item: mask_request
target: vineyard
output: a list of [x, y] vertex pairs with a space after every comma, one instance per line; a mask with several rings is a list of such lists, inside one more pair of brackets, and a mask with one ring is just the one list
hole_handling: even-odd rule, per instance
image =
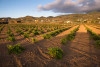
[[27, 24], [22, 23], [18, 24], [1, 24], [0, 27], [0, 67], [100, 67], [100, 24], [88, 24], [70, 23], [65, 24], [49, 23], [39, 23]]

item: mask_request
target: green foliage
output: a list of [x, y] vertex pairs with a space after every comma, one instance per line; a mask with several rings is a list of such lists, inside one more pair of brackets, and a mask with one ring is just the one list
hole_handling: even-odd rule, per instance
[[74, 39], [77, 31], [78, 31], [79, 27], [79, 26], [72, 31], [71, 32], [71, 33], [66, 36], [68, 38], [66, 39], [70, 41]]
[[10, 37], [10, 36], [6, 39], [11, 41], [13, 42], [16, 41], [15, 38], [16, 37]]
[[50, 55], [52, 55], [50, 56], [56, 59], [61, 59], [63, 56], [63, 50], [60, 48], [56, 47], [54, 48], [48, 48], [49, 51], [47, 53]]
[[12, 33], [7, 34], [11, 37], [14, 37], [14, 34]]
[[0, 29], [0, 34], [1, 32], [5, 26], [3, 25]]
[[7, 34], [9, 34], [13, 31], [9, 30], [8, 29]]
[[34, 38], [32, 38], [32, 44], [34, 42], [38, 42], [38, 40]]
[[67, 43], [67, 39], [66, 38], [62, 38], [61, 40], [61, 44], [66, 44]]
[[51, 29], [47, 29], [47, 32], [51, 31], [49, 30]]
[[35, 35], [39, 35], [39, 32], [37, 31], [33, 31], [31, 32]]
[[23, 35], [25, 33], [22, 31], [18, 34]]
[[25, 29], [25, 31], [28, 31], [28, 29]]
[[8, 51], [9, 53], [13, 53], [18, 55], [19, 54], [24, 50], [24, 47], [20, 46], [20, 44], [14, 44], [16, 45], [11, 46], [13, 45], [7, 45]]
[[99, 48], [100, 48], [100, 40], [96, 40], [98, 41], [95, 41], [96, 47]]
[[55, 36], [64, 31], [70, 28], [72, 27], [69, 27], [69, 28], [65, 28], [54, 31], [49, 33], [50, 34], [43, 35], [44, 39], [49, 39], [53, 36]]
[[22, 31], [20, 29], [16, 29], [16, 33], [20, 33]]
[[91, 38], [95, 40], [95, 44], [97, 48], [100, 48], [100, 36], [93, 32], [90, 28], [86, 27], [87, 31], [90, 33], [91, 37]]
[[45, 33], [44, 30], [41, 30], [41, 33]]
[[93, 32], [92, 31], [92, 30], [86, 27], [87, 30], [90, 34], [92, 39], [93, 38], [95, 40], [100, 40], [100, 36]]
[[62, 44], [65, 44], [69, 41], [73, 40], [75, 38], [76, 32], [79, 28], [79, 26], [72, 31], [71, 32], [70, 34], [66, 35], [66, 38], [62, 38], [61, 41]]
[[30, 31], [29, 29], [29, 33], [33, 33], [31, 32], [35, 29], [31, 29]]
[[28, 33], [24, 33], [24, 38], [29, 38], [29, 34]]
[[44, 39], [50, 39], [52, 36], [49, 34], [45, 34], [47, 35], [43, 35]]

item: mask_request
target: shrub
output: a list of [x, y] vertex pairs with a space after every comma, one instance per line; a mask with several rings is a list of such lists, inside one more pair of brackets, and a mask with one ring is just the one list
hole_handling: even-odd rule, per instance
[[8, 29], [7, 34], [9, 34], [13, 31], [9, 30]]
[[24, 33], [22, 30], [19, 34], [19, 35], [23, 35]]
[[16, 37], [10, 37], [10, 36], [6, 39], [11, 41], [13, 42], [16, 41], [15, 38]]
[[86, 27], [87, 31], [90, 33], [91, 37], [95, 40], [100, 40], [100, 36], [93, 32], [92, 31], [92, 30]]
[[29, 34], [28, 33], [24, 33], [24, 38], [29, 38]]
[[67, 43], [67, 39], [66, 38], [62, 38], [61, 40], [61, 44], [66, 44]]
[[52, 55], [50, 56], [56, 59], [61, 59], [63, 56], [63, 50], [60, 48], [56, 47], [54, 48], [48, 48], [49, 51], [47, 53], [50, 55]]
[[33, 31], [31, 32], [35, 35], [39, 35], [39, 32], [37, 31]]
[[50, 39], [52, 36], [49, 34], [45, 34], [47, 35], [43, 35], [44, 39]]
[[14, 37], [14, 34], [12, 33], [7, 34], [11, 37]]
[[29, 29], [29, 33], [33, 33], [31, 32], [35, 29], [31, 29], [30, 31]]
[[28, 29], [25, 29], [25, 31], [28, 31]]
[[44, 30], [41, 30], [41, 33], [45, 33]]
[[47, 29], [47, 32], [51, 31], [49, 30], [51, 29]]
[[34, 38], [32, 38], [32, 43], [35, 42], [39, 41], [38, 40]]
[[67, 37], [67, 40], [71, 41], [72, 40], [76, 37], [73, 36], [73, 34], [69, 34], [65, 37]]
[[98, 35], [95, 35], [91, 36], [94, 40], [100, 40], [100, 36]]
[[98, 41], [95, 41], [96, 46], [99, 48], [100, 48], [100, 40], [96, 40]]
[[22, 31], [20, 29], [16, 29], [16, 33], [20, 33]]
[[74, 29], [74, 30], [69, 33], [71, 34], [66, 35], [66, 38], [61, 39], [61, 43], [64, 44], [65, 44], [69, 41], [73, 40], [75, 38], [76, 32], [79, 28], [79, 25], [78, 27]]
[[11, 46], [13, 45], [7, 45], [8, 51], [9, 53], [13, 53], [17, 54], [21, 53], [24, 49], [25, 48], [19, 45], [21, 44], [14, 44], [16, 45]]

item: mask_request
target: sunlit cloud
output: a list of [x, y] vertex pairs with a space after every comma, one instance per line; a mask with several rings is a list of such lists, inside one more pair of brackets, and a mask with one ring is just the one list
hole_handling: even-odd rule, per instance
[[45, 5], [40, 5], [38, 6], [38, 10], [45, 11], [50, 11], [48, 10], [58, 13], [81, 13], [85, 12], [98, 11], [100, 10], [100, 0], [56, 0], [53, 2], [49, 3]]

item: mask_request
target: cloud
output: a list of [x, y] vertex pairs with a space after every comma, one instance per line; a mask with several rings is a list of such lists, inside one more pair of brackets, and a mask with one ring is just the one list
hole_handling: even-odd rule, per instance
[[54, 2], [46, 4], [47, 5], [40, 5], [38, 6], [38, 10], [43, 11], [49, 11], [50, 10], [57, 13], [80, 13], [87, 12], [96, 11], [100, 11], [100, 0], [55, 0]]

